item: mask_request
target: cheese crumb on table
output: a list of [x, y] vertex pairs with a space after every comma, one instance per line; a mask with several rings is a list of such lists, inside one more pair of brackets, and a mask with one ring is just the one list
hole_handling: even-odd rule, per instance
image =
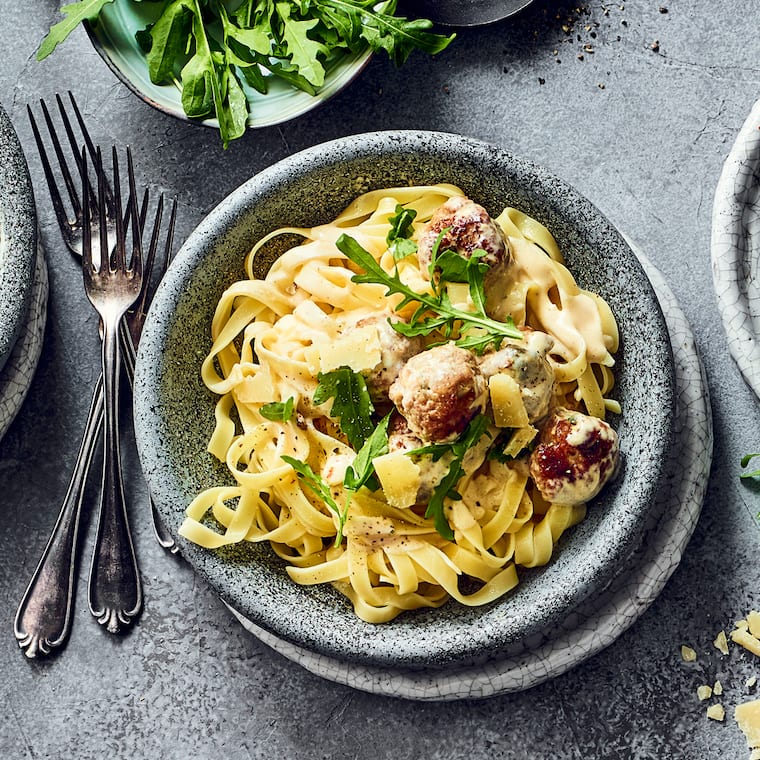
[[723, 691], [722, 683], [718, 680], [716, 680], [712, 690], [714, 695], [718, 696], [722, 695]]
[[725, 710], [721, 704], [714, 704], [707, 708], [706, 713], [707, 717], [713, 720], [719, 721], [723, 721], [725, 717]]
[[697, 688], [697, 694], [700, 701], [703, 701], [710, 698], [712, 696], [713, 692], [712, 688], [708, 685], [702, 685]]
[[737, 628], [731, 632], [731, 640], [743, 647], [754, 654], [760, 657], [760, 639], [750, 633], [748, 628]]
[[714, 645], [722, 654], [727, 655], [729, 654], [728, 641], [725, 633], [722, 629], [717, 636], [713, 643]]
[[745, 684], [746, 688], [753, 688], [757, 683], [757, 676], [755, 675], [751, 675], [747, 680]]
[[697, 658], [696, 651], [692, 648], [685, 645], [682, 645], [680, 650], [682, 659], [685, 662], [695, 662]]

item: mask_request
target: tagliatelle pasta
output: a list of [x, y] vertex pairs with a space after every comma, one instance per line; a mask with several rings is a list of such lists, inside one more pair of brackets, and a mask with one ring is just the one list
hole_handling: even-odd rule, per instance
[[[526, 386], [498, 371], [485, 387], [486, 401], [480, 400], [485, 433], [463, 453], [438, 447], [436, 455], [409, 451], [376, 451], [374, 477], [357, 488], [347, 486], [346, 473], [356, 462], [357, 452], [326, 402], [314, 402], [322, 377], [342, 367], [364, 377], [383, 364], [386, 347], [377, 321], [391, 317], [414, 322], [416, 307], [380, 283], [354, 280], [362, 269], [336, 245], [343, 235], [355, 240], [384, 269], [417, 293], [436, 294], [435, 277], [414, 254], [394, 257], [388, 234], [399, 210], [412, 211], [411, 240], [418, 240], [440, 207], [463, 194], [457, 186], [441, 185], [376, 190], [358, 197], [333, 222], [308, 229], [283, 227], [259, 241], [246, 259], [247, 278], [233, 284], [220, 299], [211, 327], [213, 345], [201, 368], [202, 380], [219, 398], [209, 452], [227, 465], [232, 483], [207, 488], [190, 503], [180, 535], [209, 549], [243, 541], [268, 542], [285, 563], [292, 581], [305, 585], [329, 583], [350, 599], [358, 616], [372, 624], [390, 620], [404, 610], [440, 606], [451, 598], [464, 605], [482, 605], [501, 597], [518, 584], [518, 570], [547, 564], [562, 533], [585, 517], [586, 501], [550, 500], [543, 495], [528, 461], [548, 413], [527, 422]], [[621, 411], [611, 395], [618, 336], [615, 320], [604, 299], [579, 287], [563, 263], [556, 241], [544, 226], [512, 207], [494, 218], [509, 246], [509, 264], [497, 290], [486, 294], [492, 319], [513, 322], [525, 335], [546, 334], [551, 346], [542, 359], [552, 373], [551, 407], [603, 420], [607, 411]], [[288, 233], [302, 239], [275, 261], [264, 280], [254, 278], [254, 262], [269, 240]], [[426, 516], [428, 502], [455, 465], [461, 465], [455, 483], [438, 495], [447, 534], [433, 516]], [[476, 309], [466, 283], [448, 283], [447, 298], [464, 311]], [[305, 481], [292, 462], [306, 465], [326, 490], [333, 504]], [[440, 343], [454, 343], [458, 333], [425, 334], [423, 352]], [[375, 401], [375, 425], [387, 408], [398, 418], [387, 396]], [[477, 373], [484, 360], [479, 354], [471, 360]], [[272, 404], [279, 405], [279, 416], [265, 413]]]

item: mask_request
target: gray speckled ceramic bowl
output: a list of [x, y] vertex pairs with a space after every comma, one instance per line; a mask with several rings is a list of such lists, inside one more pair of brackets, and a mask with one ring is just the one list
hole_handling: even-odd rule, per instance
[[618, 232], [587, 200], [548, 172], [491, 145], [449, 134], [407, 131], [353, 136], [315, 147], [288, 158], [252, 178], [218, 206], [186, 240], [157, 294], [140, 344], [135, 389], [135, 419], [139, 452], [148, 483], [169, 529], [176, 534], [188, 504], [198, 491], [228, 477], [205, 451], [213, 425], [214, 397], [201, 385], [199, 367], [210, 346], [209, 327], [216, 303], [226, 287], [243, 276], [243, 257], [255, 241], [281, 225], [308, 226], [328, 221], [358, 194], [371, 188], [452, 181], [494, 214], [510, 204], [541, 220], [555, 235], [579, 284], [605, 296], [620, 323], [622, 341], [618, 357], [616, 393], [625, 413], [614, 422], [620, 435], [624, 464], [620, 477], [593, 503], [585, 520], [563, 537], [549, 566], [521, 573], [521, 582], [514, 592], [491, 605], [472, 609], [450, 602], [441, 609], [414, 611], [377, 627], [356, 619], [346, 599], [329, 587], [303, 588], [292, 583], [269, 546], [240, 546], [222, 551], [207, 551], [180, 539], [184, 556], [220, 595], [247, 618], [280, 638], [319, 653], [366, 664], [442, 668], [487, 660], [552, 624], [562, 624], [581, 600], [610, 583], [623, 559], [636, 548], [662, 475], [674, 417], [674, 372], [667, 330], [656, 296], [637, 259]]
[[11, 122], [6, 113], [0, 105], [0, 370], [4, 366], [18, 338], [27, 314], [37, 256], [37, 221], [34, 197], [25, 157]]

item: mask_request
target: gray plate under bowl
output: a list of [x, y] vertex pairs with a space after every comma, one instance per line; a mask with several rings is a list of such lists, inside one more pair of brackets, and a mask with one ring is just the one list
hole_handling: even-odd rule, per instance
[[198, 369], [210, 346], [209, 327], [217, 301], [226, 287], [244, 276], [242, 260], [254, 242], [273, 229], [285, 225], [308, 226], [329, 221], [360, 193], [373, 188], [442, 182], [455, 183], [494, 215], [510, 204], [537, 218], [553, 232], [580, 286], [599, 292], [610, 303], [619, 323], [621, 335], [615, 394], [622, 404], [623, 416], [612, 420], [620, 435], [623, 460], [622, 473], [590, 506], [587, 518], [563, 537], [549, 566], [521, 573], [521, 582], [511, 594], [485, 607], [469, 608], [450, 601], [442, 609], [411, 611], [384, 625], [370, 625], [355, 617], [348, 601], [329, 586], [304, 588], [290, 582], [282, 563], [266, 545], [247, 545], [209, 552], [180, 539], [183, 557], [225, 600], [260, 627], [310, 650], [360, 663], [439, 669], [488, 660], [550, 625], [561, 625], [583, 599], [609, 585], [623, 559], [637, 547], [661, 479], [674, 417], [674, 371], [667, 329], [656, 296], [642, 268], [623, 238], [589, 201], [547, 171], [494, 146], [463, 137], [442, 133], [399, 131], [352, 136], [315, 147], [288, 158], [253, 177], [214, 209], [185, 242], [157, 293], [140, 343], [135, 390], [135, 421], [139, 453], [148, 484], [169, 530], [176, 534], [188, 503], [204, 487], [230, 482], [228, 473], [205, 452], [212, 426], [215, 397], [202, 385]]
[[0, 370], [4, 366], [17, 340], [27, 313], [37, 255], [37, 223], [34, 196], [24, 154], [12, 124], [4, 109], [0, 105]]

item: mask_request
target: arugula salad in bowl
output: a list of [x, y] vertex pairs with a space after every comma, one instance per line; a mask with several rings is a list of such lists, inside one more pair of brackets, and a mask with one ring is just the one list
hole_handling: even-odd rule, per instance
[[78, 0], [62, 7], [64, 18], [53, 26], [39, 47], [37, 58], [44, 59], [83, 21], [96, 48], [115, 74], [142, 99], [164, 111], [218, 128], [225, 147], [249, 128], [278, 124], [306, 112], [343, 88], [360, 72], [373, 52], [385, 51], [396, 65], [402, 65], [415, 48], [433, 55], [445, 49], [455, 36], [434, 34], [430, 20], [405, 18], [396, 14], [396, 0], [242, 0]]

